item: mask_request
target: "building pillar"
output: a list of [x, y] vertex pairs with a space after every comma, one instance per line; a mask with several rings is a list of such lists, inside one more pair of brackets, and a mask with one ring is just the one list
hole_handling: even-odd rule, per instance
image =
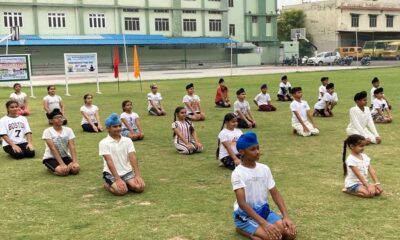
[[209, 24], [206, 22], [205, 13], [206, 15], [205, 5], [205, 1], [207, 0], [202, 0], [201, 3], [201, 20], [203, 24], [202, 25], [202, 36], [206, 36], [206, 26]]
[[83, 15], [83, 1], [81, 0], [77, 0], [77, 16], [76, 20], [77, 20], [78, 31], [77, 31], [79, 35], [83, 35], [85, 34], [84, 23], [85, 19]]
[[40, 34], [39, 30], [38, 13], [37, 4], [37, 0], [33, 0], [33, 5], [32, 9], [33, 17], [34, 33], [34, 35], [38, 35]]
[[149, 35], [150, 33], [150, 18], [149, 11], [150, 13], [149, 4], [149, 0], [145, 0], [145, 15], [146, 25], [145, 23], [146, 30], [146, 34]]
[[183, 30], [182, 29], [182, 13], [181, 4], [181, 0], [173, 0], [172, 20], [172, 36], [175, 37], [181, 37], [182, 35]]
[[118, 0], [114, 0], [114, 20], [116, 24], [115, 29], [115, 34], [122, 34], [123, 32], [122, 25], [121, 12], [119, 8], [119, 4]]

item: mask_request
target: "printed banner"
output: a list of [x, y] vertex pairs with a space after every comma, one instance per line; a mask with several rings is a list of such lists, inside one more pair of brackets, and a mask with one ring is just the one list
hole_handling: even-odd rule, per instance
[[0, 55], [0, 81], [23, 81], [30, 80], [29, 61], [29, 55]]
[[97, 53], [64, 53], [65, 73], [66, 75], [83, 74], [92, 74], [97, 73], [98, 69], [97, 62]]

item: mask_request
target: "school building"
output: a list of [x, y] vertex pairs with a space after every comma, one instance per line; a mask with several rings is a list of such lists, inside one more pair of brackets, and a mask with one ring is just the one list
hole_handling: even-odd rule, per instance
[[287, 11], [293, 9], [302, 9], [306, 15], [306, 25], [307, 31], [313, 37], [314, 43], [318, 48], [318, 51], [332, 51], [338, 47], [343, 47], [356, 46], [363, 47], [365, 41], [372, 40], [385, 40], [400, 39], [400, 0], [327, 0], [325, 1], [305, 3], [296, 5], [290, 5], [283, 7], [282, 11]]
[[[133, 46], [137, 44], [142, 69], [214, 67], [230, 66], [232, 52], [234, 64], [239, 66], [277, 63], [279, 56], [279, 42], [277, 38], [277, 0], [84, 0], [8, 0], [0, 2], [0, 39], [10, 33], [11, 27], [19, 26], [19, 40], [9, 42], [8, 54], [28, 53], [32, 56], [33, 74], [64, 73], [64, 53], [97, 52], [100, 72], [111, 72], [114, 46], [118, 44], [121, 67], [125, 65], [124, 43], [126, 44], [128, 63], [132, 71]], [[5, 54], [6, 40], [0, 44], [0, 54]]]

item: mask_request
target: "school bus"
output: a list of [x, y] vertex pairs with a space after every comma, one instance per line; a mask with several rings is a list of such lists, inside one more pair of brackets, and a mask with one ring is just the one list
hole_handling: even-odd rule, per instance
[[388, 44], [383, 53], [383, 57], [388, 59], [392, 59], [395, 58], [396, 60], [400, 60], [400, 41], [395, 41], [397, 42], [392, 42], [389, 44]]
[[340, 56], [343, 57], [353, 57], [351, 58], [356, 59], [357, 57], [361, 59], [363, 56], [362, 52], [362, 48], [360, 47], [340, 47], [335, 51], [339, 52]]
[[383, 53], [389, 43], [390, 44], [391, 42], [400, 41], [398, 40], [378, 40], [374, 41], [367, 41], [364, 43], [363, 52], [362, 50], [363, 56], [367, 56], [377, 58], [381, 58], [383, 55]]

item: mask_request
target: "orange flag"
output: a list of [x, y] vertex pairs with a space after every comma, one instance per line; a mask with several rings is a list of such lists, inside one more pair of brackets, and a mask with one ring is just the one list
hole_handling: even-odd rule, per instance
[[136, 44], [134, 47], [134, 57], [133, 61], [134, 65], [133, 68], [134, 66], [134, 77], [137, 78], [140, 76], [140, 70], [139, 61], [137, 49]]

